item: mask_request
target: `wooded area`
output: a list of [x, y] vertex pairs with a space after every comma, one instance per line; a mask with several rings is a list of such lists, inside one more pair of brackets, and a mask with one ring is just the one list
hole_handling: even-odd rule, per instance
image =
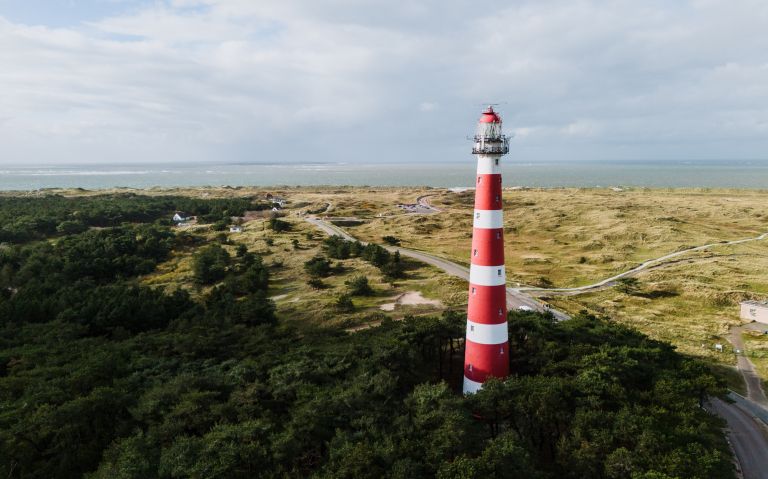
[[[682, 356], [669, 345], [603, 319], [582, 315], [561, 324], [537, 313], [513, 312], [509, 314], [511, 378], [489, 382], [479, 394], [467, 398], [460, 396], [465, 318], [460, 310], [437, 317], [411, 317], [354, 333], [326, 328], [288, 326], [268, 298], [269, 268], [259, 256], [242, 248], [233, 256], [214, 243], [206, 244], [175, 233], [164, 220], [176, 210], [186, 210], [214, 221], [252, 207], [250, 200], [203, 200], [169, 197], [105, 196], [81, 198], [0, 198], [0, 370], [0, 478], [251, 478], [255, 477], [628, 478], [641, 479], [734, 477], [720, 422], [699, 407], [708, 395], [723, 393], [723, 388], [702, 363]], [[188, 293], [147, 287], [138, 280], [179, 249], [194, 249], [195, 282], [215, 286], [195, 300]], [[330, 240], [325, 250], [335, 260], [357, 254], [379, 267], [383, 274], [398, 274], [397, 260], [385, 250]], [[69, 220], [80, 222], [85, 228], [56, 228]]]

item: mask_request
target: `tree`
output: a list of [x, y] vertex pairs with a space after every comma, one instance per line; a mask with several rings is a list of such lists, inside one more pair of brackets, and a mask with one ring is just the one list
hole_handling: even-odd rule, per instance
[[63, 234], [68, 235], [77, 234], [86, 231], [88, 227], [80, 221], [67, 220], [62, 222], [56, 227], [56, 231]]
[[345, 285], [347, 285], [348, 291], [350, 295], [355, 296], [369, 296], [373, 294], [373, 290], [370, 285], [367, 277], [361, 275], [357, 275], [349, 280], [345, 281]]
[[350, 295], [348, 294], [342, 294], [336, 299], [335, 306], [338, 311], [348, 313], [353, 312], [355, 308]]
[[393, 246], [399, 246], [401, 243], [400, 239], [396, 237], [390, 235], [382, 236], [382, 240], [386, 243]]
[[213, 244], [201, 250], [193, 256], [193, 273], [196, 282], [200, 284], [210, 284], [223, 279], [226, 274], [230, 261], [230, 256], [226, 250], [219, 245]]
[[326, 258], [322, 256], [316, 256], [304, 263], [305, 271], [311, 276], [316, 278], [325, 277], [329, 276], [332, 270], [331, 266], [331, 262]]
[[275, 217], [271, 217], [268, 224], [270, 229], [278, 233], [291, 230], [291, 225], [287, 222]]

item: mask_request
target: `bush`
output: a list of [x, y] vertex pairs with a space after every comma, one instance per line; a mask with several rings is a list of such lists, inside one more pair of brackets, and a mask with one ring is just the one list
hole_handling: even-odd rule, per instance
[[86, 225], [79, 221], [63, 221], [56, 227], [56, 231], [66, 235], [77, 234], [85, 231], [89, 228]]
[[398, 238], [390, 235], [388, 235], [381, 237], [384, 242], [393, 246], [398, 246], [402, 243], [401, 242]]
[[355, 308], [350, 295], [346, 294], [343, 294], [337, 298], [335, 305], [336, 309], [341, 312], [347, 312], [345, 313], [353, 312]]
[[332, 269], [331, 266], [331, 262], [327, 258], [318, 255], [308, 261], [304, 265], [305, 271], [311, 276], [316, 278], [321, 277], [326, 277], [330, 275]]
[[280, 232], [289, 231], [291, 227], [289, 223], [274, 217], [269, 220], [269, 228], [274, 231], [279, 233]]
[[327, 286], [323, 281], [318, 278], [312, 278], [307, 281], [307, 284], [312, 288], [316, 290], [318, 290], [325, 289]]
[[348, 289], [350, 295], [355, 296], [369, 296], [373, 294], [373, 290], [370, 285], [367, 277], [360, 275], [358, 275], [349, 280], [345, 281], [345, 285], [347, 285]]
[[632, 295], [638, 294], [641, 290], [639, 281], [637, 278], [629, 277], [625, 277], [618, 280], [617, 279], [615, 289], [625, 294]]

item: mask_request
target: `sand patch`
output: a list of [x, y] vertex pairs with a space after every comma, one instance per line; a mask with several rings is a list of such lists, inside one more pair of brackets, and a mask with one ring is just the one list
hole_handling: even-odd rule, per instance
[[412, 305], [427, 305], [441, 307], [444, 305], [438, 300], [425, 299], [419, 291], [412, 291], [401, 294], [400, 296], [396, 297], [394, 302], [382, 304], [379, 308], [384, 311], [394, 311], [397, 305], [403, 305], [407, 306]]

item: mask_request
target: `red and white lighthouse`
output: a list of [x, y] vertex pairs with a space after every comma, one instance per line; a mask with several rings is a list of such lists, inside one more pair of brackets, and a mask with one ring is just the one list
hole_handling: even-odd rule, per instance
[[489, 377], [506, 377], [509, 373], [508, 329], [506, 315], [506, 280], [504, 260], [502, 201], [502, 182], [500, 160], [509, 151], [508, 138], [502, 132], [502, 120], [490, 105], [482, 114], [474, 138], [473, 153], [477, 158], [476, 192], [474, 209], [467, 325], [466, 332], [463, 390], [465, 394], [475, 393]]

